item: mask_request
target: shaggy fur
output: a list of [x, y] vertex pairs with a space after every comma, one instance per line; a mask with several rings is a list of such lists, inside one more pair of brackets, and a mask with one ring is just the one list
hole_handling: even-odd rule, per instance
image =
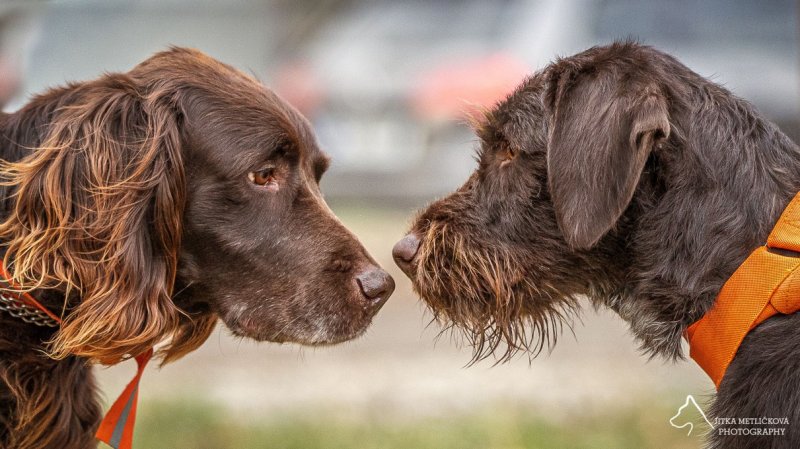
[[125, 74], [109, 74], [95, 80], [50, 90], [13, 114], [0, 114], [0, 172], [3, 200], [0, 210], [0, 241], [14, 280], [64, 319], [58, 330], [38, 328], [0, 312], [0, 447], [11, 449], [73, 449], [95, 447], [93, 433], [101, 415], [90, 364], [118, 362], [157, 345], [157, 355], [166, 364], [203, 344], [220, 317], [236, 335], [262, 340], [316, 345], [337, 343], [360, 335], [393, 290], [393, 282], [324, 203], [318, 185], [329, 159], [318, 148], [308, 123], [298, 112], [252, 78], [195, 50], [175, 49], [157, 54]]
[[[499, 354], [506, 358], [518, 348], [538, 349], [555, 341], [564, 312], [575, 307], [576, 298], [587, 296], [594, 304], [611, 308], [626, 320], [645, 353], [671, 360], [684, 358], [681, 342], [685, 329], [710, 309], [722, 285], [753, 249], [762, 244], [785, 206], [800, 189], [800, 149], [751, 105], [695, 73], [667, 54], [633, 43], [618, 43], [559, 60], [531, 77], [486, 116], [477, 131], [481, 141], [478, 168], [462, 188], [419, 213], [408, 236], [394, 249], [396, 261], [413, 280], [415, 289], [443, 322], [458, 325], [475, 343], [478, 357], [505, 345]], [[747, 337], [721, 385], [711, 414], [722, 417], [788, 417], [791, 424], [784, 437], [725, 436], [710, 434], [710, 448], [800, 448], [800, 315], [771, 318]]]

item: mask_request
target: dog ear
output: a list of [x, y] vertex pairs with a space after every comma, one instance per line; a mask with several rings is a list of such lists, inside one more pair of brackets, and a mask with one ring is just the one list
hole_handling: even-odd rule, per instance
[[77, 355], [108, 363], [143, 352], [160, 342], [176, 337], [162, 351], [162, 355], [188, 352], [186, 346], [197, 347], [202, 341], [186, 324], [186, 318], [171, 300], [176, 273], [184, 205], [186, 196], [178, 113], [157, 92], [144, 96], [134, 80], [125, 75], [109, 75], [99, 80], [67, 88], [70, 104], [48, 109], [53, 115], [32, 153], [21, 161], [1, 164], [0, 173], [14, 194], [13, 210], [0, 226], [0, 238], [8, 242], [4, 262], [11, 267], [14, 280], [27, 289], [42, 287], [63, 289], [75, 303], [65, 303], [64, 322], [51, 342], [51, 355], [56, 358]]
[[575, 249], [587, 249], [593, 247], [614, 225], [630, 202], [649, 154], [658, 143], [669, 136], [670, 127], [666, 100], [655, 84], [633, 82], [612, 71], [587, 70], [583, 71], [574, 68], [562, 71], [553, 70], [549, 75], [545, 100], [551, 114], [547, 154], [548, 184], [558, 224], [569, 246]]

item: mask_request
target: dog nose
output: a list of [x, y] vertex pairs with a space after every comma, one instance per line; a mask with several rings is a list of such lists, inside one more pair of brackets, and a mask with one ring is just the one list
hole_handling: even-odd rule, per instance
[[413, 233], [409, 233], [395, 244], [392, 251], [392, 254], [396, 264], [401, 268], [403, 272], [409, 275], [411, 274], [412, 262], [418, 251], [420, 243], [419, 238]]
[[391, 295], [395, 288], [395, 283], [393, 279], [387, 272], [380, 268], [374, 266], [366, 270], [356, 276], [356, 280], [363, 295], [375, 305], [382, 305]]

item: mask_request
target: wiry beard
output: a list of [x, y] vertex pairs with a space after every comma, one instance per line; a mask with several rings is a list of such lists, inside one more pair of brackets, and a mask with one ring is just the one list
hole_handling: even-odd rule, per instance
[[525, 352], [533, 359], [545, 348], [552, 349], [565, 324], [571, 329], [571, 313], [577, 309], [577, 301], [573, 296], [563, 294], [550, 284], [527, 276], [523, 266], [508, 249], [499, 245], [488, 247], [466, 240], [464, 234], [450, 230], [447, 224], [431, 222], [423, 237], [417, 254], [413, 289], [423, 298], [434, 315], [434, 319], [444, 326], [443, 332], [450, 330], [460, 331], [474, 349], [471, 364], [494, 355], [497, 363], [506, 362], [519, 352]]

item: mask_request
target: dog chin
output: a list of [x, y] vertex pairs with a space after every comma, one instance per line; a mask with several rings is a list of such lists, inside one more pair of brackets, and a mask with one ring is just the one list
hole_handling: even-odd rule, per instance
[[230, 322], [223, 320], [232, 333], [239, 337], [248, 338], [259, 342], [288, 343], [298, 344], [306, 346], [329, 346], [334, 345], [358, 338], [364, 334], [371, 323], [371, 319], [356, 328], [340, 329], [335, 326], [329, 326], [322, 323], [313, 328], [292, 330], [288, 333], [282, 332], [274, 332], [267, 328], [261, 328], [257, 323], [253, 323], [246, 320], [234, 320]]

